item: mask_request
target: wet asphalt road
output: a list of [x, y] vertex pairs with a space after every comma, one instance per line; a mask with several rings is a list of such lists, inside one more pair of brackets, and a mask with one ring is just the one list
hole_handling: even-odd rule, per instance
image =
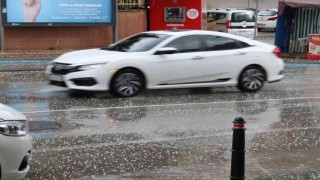
[[126, 99], [116, 98], [108, 93], [71, 93], [63, 88], [48, 85], [43, 71], [1, 72], [0, 95], [0, 102], [8, 105], [24, 113], [30, 121], [30, 131], [34, 138], [34, 151], [28, 178], [32, 179], [228, 179], [230, 174], [232, 123], [235, 117], [242, 116], [246, 121], [246, 179], [320, 179], [320, 91], [320, 64], [314, 63], [287, 63], [286, 68], [286, 78], [280, 82], [266, 85], [260, 92], [249, 94], [243, 93], [234, 88], [158, 90], [147, 91], [136, 97]]

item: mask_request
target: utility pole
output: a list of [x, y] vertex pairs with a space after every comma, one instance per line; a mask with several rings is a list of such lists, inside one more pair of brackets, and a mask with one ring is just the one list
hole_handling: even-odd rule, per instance
[[1, 0], [0, 1], [0, 51], [3, 51], [4, 49], [4, 30], [2, 22], [2, 18], [3, 18], [2, 16], [3, 10], [1, 2]]
[[259, 4], [259, 0], [256, 0], [256, 4], [255, 19], [255, 26], [254, 35], [254, 39], [258, 38], [257, 37], [257, 24], [258, 14], [257, 16], [258, 12]]
[[113, 28], [113, 43], [117, 42], [118, 40], [118, 4], [117, 0], [115, 0], [115, 10], [114, 8], [115, 14], [114, 12], [115, 17], [114, 18], [115, 20]]
[[255, 16], [256, 16], [255, 20], [256, 18], [255, 25], [256, 25], [254, 33], [254, 39], [256, 39], [257, 35], [257, 19], [258, 17], [257, 16], [259, 8], [259, 3], [263, 2], [265, 0], [252, 0], [252, 2], [256, 3], [256, 11]]

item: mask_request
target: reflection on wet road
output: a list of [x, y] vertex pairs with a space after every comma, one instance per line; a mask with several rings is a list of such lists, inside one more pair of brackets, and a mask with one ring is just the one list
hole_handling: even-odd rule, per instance
[[31, 72], [1, 73], [2, 82], [0, 86], [1, 91], [0, 102], [22, 111], [29, 119], [31, 132], [34, 138], [34, 151], [31, 163], [32, 167], [28, 175], [30, 179], [168, 179], [228, 179], [230, 167], [232, 122], [235, 117], [240, 116], [246, 118], [246, 173], [247, 179], [295, 179], [302, 177], [306, 179], [320, 179], [320, 173], [320, 122], [319, 118], [320, 112], [320, 66], [316, 64], [293, 64], [286, 64], [286, 79], [280, 83], [267, 84], [262, 91], [252, 94], [242, 93], [234, 88], [159, 90], [147, 91], [136, 97], [125, 99], [115, 98], [108, 93], [70, 93], [65, 89], [47, 85], [43, 72]]

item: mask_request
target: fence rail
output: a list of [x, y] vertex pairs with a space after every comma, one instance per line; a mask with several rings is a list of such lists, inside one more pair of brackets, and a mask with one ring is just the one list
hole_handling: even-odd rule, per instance
[[121, 10], [127, 10], [142, 9], [146, 9], [146, 5], [145, 0], [118, 0], [118, 9]]

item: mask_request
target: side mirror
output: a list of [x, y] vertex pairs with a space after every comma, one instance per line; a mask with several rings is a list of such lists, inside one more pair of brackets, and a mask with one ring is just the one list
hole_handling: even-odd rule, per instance
[[177, 52], [178, 51], [177, 48], [169, 47], [165, 47], [158, 49], [155, 53], [155, 55], [172, 54], [173, 54]]
[[111, 47], [115, 45], [114, 43], [110, 44], [109, 43], [108, 47]]

